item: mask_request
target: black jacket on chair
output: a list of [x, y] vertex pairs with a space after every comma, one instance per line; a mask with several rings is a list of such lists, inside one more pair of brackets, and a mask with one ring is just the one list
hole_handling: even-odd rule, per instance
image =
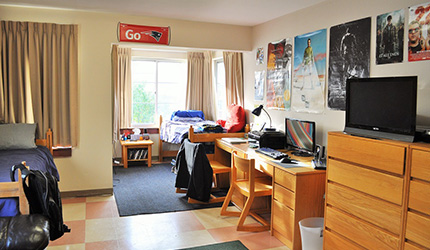
[[187, 138], [182, 144], [178, 152], [176, 159], [176, 166], [175, 166], [177, 174], [175, 186], [177, 188], [187, 188], [187, 196], [194, 199], [204, 202], [208, 202], [210, 198], [213, 176], [213, 171], [205, 152], [204, 144], [198, 143], [191, 143]]

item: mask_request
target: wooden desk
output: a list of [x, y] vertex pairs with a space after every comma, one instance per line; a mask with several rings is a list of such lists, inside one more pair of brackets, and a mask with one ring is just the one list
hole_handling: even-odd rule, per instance
[[[256, 167], [267, 175], [272, 176], [273, 192], [272, 198], [269, 204], [271, 207], [271, 234], [280, 240], [292, 250], [296, 250], [301, 249], [301, 242], [300, 231], [298, 222], [303, 219], [311, 217], [324, 217], [324, 200], [326, 171], [311, 168], [311, 157], [299, 157], [291, 156], [291, 158], [307, 163], [309, 167], [298, 167], [286, 168], [274, 163], [272, 158], [256, 153], [254, 149], [249, 148], [248, 143], [238, 144], [231, 144], [218, 139], [216, 141], [214, 159], [226, 165], [230, 166], [230, 162], [231, 152], [237, 151], [239, 155], [243, 157], [256, 159]], [[243, 198], [241, 199], [239, 194], [233, 196], [233, 203], [239, 207], [243, 207]]]
[[[125, 141], [120, 141], [122, 148], [122, 159], [124, 166], [124, 168], [128, 168], [128, 162], [131, 161], [147, 161], [148, 167], [152, 167], [152, 149], [153, 141], [151, 140], [143, 140], [131, 141], [127, 140]], [[147, 151], [146, 157], [137, 159], [130, 158], [128, 157], [128, 153], [129, 149], [146, 149]]]

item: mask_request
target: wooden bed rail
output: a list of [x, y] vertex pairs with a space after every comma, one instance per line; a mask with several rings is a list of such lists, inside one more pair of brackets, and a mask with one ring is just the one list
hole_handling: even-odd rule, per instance
[[[18, 180], [15, 182], [1, 182], [0, 185], [0, 191], [1, 189], [0, 196], [2, 198], [9, 198], [18, 197], [19, 201], [19, 209], [21, 214], [29, 214], [29, 205], [23, 189], [23, 184], [21, 176], [21, 171], [22, 170], [18, 169]], [[25, 161], [21, 163], [28, 168], [26, 165]]]
[[36, 139], [36, 145], [44, 146], [48, 148], [52, 155], [53, 155], [53, 133], [51, 129], [49, 128], [47, 132], [46, 131], [46, 135], [45, 139]]

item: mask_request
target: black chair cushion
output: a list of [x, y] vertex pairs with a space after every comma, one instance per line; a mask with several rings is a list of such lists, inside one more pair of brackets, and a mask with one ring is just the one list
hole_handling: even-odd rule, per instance
[[36, 249], [44, 249], [48, 246], [49, 242], [49, 224], [47, 219], [43, 215], [37, 214], [30, 215], [20, 215], [13, 217], [0, 217], [0, 249], [6, 249], [10, 250], [15, 249], [19, 250]]

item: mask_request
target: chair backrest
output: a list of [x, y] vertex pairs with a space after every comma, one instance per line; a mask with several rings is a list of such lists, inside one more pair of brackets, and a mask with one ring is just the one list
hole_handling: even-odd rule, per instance
[[232, 178], [231, 182], [237, 182], [239, 181], [238, 176], [238, 171], [240, 171], [243, 175], [244, 176], [240, 178], [240, 181], [244, 181], [248, 182], [248, 187], [250, 192], [254, 192], [255, 180], [255, 160], [253, 159], [248, 159], [238, 156], [236, 151], [232, 151], [232, 160], [231, 164], [232, 168], [232, 172], [231, 176]]
[[185, 160], [187, 164], [188, 169], [190, 174], [195, 164], [196, 158], [197, 157], [202, 157], [205, 159], [201, 159], [205, 162], [209, 162], [205, 153], [198, 154], [199, 151], [204, 152], [205, 152], [204, 144], [200, 143], [191, 143], [189, 139], [185, 139], [183, 143], [184, 143], [185, 151]]

